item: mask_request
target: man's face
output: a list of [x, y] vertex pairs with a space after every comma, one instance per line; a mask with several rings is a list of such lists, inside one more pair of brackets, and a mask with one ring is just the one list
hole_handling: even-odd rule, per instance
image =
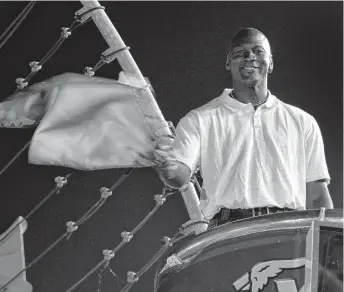
[[268, 41], [265, 36], [259, 34], [255, 36], [250, 36], [239, 39], [234, 45], [226, 63], [229, 65], [232, 75], [233, 83], [240, 83], [251, 88], [262, 82], [267, 78], [269, 67], [272, 66], [272, 60], [269, 42]]

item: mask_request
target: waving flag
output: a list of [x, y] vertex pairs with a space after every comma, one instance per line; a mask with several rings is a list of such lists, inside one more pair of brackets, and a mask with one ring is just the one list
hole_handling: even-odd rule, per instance
[[139, 88], [109, 79], [85, 76], [80, 74], [66, 73], [29, 87], [24, 91], [16, 93], [6, 101], [0, 104], [0, 122], [2, 126], [20, 128], [32, 126], [39, 124], [33, 136], [29, 151], [29, 162], [33, 164], [65, 166], [82, 170], [89, 170], [126, 167], [146, 167], [154, 165], [154, 158], [153, 151], [159, 130], [167, 126], [166, 121], [149, 112], [150, 107], [149, 88]]

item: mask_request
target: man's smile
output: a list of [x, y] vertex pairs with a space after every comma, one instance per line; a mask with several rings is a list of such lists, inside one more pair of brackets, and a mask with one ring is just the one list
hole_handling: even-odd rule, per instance
[[247, 63], [240, 66], [240, 71], [246, 72], [249, 73], [257, 71], [259, 69], [259, 65], [255, 63]]

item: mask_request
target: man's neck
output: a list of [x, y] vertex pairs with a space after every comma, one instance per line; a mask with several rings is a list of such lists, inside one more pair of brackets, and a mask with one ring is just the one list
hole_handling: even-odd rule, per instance
[[243, 88], [239, 86], [234, 86], [233, 93], [233, 97], [239, 101], [243, 103], [250, 103], [254, 105], [264, 102], [267, 98], [268, 92], [267, 86], [257, 86], [253, 88], [249, 88], [245, 87]]

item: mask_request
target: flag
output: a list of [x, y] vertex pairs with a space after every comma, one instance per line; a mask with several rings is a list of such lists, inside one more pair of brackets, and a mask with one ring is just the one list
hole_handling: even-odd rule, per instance
[[131, 77], [122, 73], [122, 82], [98, 77], [90, 77], [79, 74], [65, 73], [29, 87], [25, 90], [17, 93], [6, 101], [0, 104], [0, 117], [2, 112], [2, 126], [21, 128], [27, 127], [38, 126], [33, 136], [29, 150], [29, 163], [40, 165], [52, 165], [69, 167], [82, 170], [90, 170], [129, 167], [147, 167], [155, 165], [153, 152], [159, 132], [168, 126], [151, 96], [149, 87], [141, 88], [126, 84]]

